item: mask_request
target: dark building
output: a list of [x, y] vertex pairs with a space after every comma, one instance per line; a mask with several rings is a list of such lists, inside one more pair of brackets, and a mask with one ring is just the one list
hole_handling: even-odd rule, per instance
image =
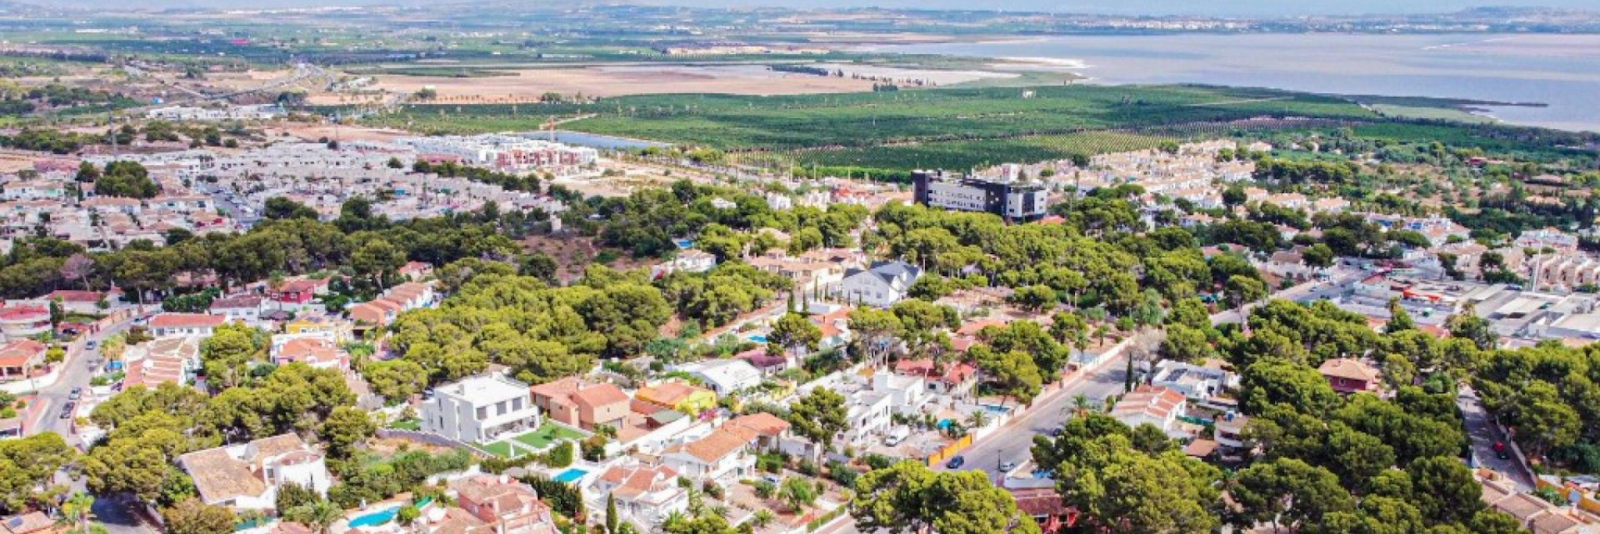
[[[1048, 190], [1043, 184], [1017, 182], [1013, 177], [994, 180], [970, 176], [956, 176], [941, 170], [930, 171], [918, 170], [912, 173], [915, 201], [922, 205], [960, 211], [974, 211], [992, 213], [1007, 221], [1031, 221], [1040, 219], [1047, 214]], [[1014, 176], [1011, 171], [1006, 176]]]

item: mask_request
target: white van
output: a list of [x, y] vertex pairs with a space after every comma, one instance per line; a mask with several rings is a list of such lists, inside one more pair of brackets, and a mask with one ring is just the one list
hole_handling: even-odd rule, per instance
[[902, 426], [898, 426], [893, 429], [886, 438], [885, 444], [889, 446], [896, 446], [906, 438], [909, 436], [910, 431], [908, 427]]

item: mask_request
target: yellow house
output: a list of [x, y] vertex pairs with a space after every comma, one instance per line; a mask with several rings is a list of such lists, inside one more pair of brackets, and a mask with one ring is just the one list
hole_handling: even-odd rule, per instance
[[284, 333], [289, 334], [331, 334], [339, 344], [351, 341], [352, 337], [352, 326], [349, 321], [324, 315], [307, 315], [296, 318], [284, 324]]
[[652, 386], [647, 386], [638, 390], [634, 396], [638, 400], [668, 407], [692, 415], [717, 407], [717, 398], [714, 392], [707, 389], [677, 382], [668, 382]]

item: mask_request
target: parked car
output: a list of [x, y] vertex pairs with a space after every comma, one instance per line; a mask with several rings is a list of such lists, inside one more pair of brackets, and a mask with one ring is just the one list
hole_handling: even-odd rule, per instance
[[956, 456], [947, 461], [946, 467], [950, 469], [957, 469], [963, 466], [965, 461], [964, 456]]
[[68, 398], [75, 401], [80, 399], [82, 394], [82, 389], [78, 387], [75, 387], [70, 390]]
[[1497, 458], [1502, 459], [1509, 459], [1509, 453], [1504, 442], [1498, 442], [1498, 441], [1493, 444], [1492, 448]]
[[1001, 463], [999, 467], [1002, 472], [1009, 472], [1017, 468], [1017, 462], [1013, 461], [1007, 461], [1002, 463]]
[[97, 344], [96, 340], [90, 340], [85, 344], [85, 348], [92, 350], [96, 348]]

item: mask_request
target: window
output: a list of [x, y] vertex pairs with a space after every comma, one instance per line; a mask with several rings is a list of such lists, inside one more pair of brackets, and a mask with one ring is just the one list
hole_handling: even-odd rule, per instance
[[476, 417], [479, 421], [488, 417], [488, 407], [477, 407], [476, 410]]

